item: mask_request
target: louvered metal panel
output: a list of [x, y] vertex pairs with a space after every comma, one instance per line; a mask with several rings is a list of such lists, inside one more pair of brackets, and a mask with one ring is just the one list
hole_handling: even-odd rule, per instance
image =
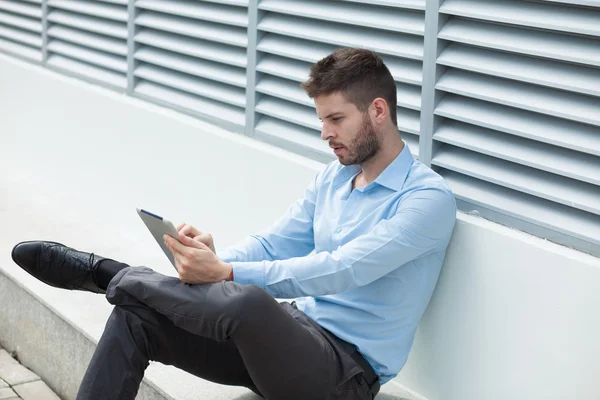
[[[202, 1], [138, 0], [135, 4], [137, 12], [134, 57], [134, 93], [142, 95], [149, 99], [169, 104], [212, 119], [221, 114], [227, 124], [233, 123], [236, 131], [242, 131], [245, 125], [247, 46], [248, 41], [247, 28], [248, 22], [247, 1], [228, 1], [224, 2]], [[221, 104], [226, 110], [226, 114], [215, 111]], [[155, 98], [159, 93], [161, 98]]]
[[36, 61], [42, 62], [42, 8], [41, 1], [0, 0], [0, 52], [4, 52]]
[[58, 71], [81, 77], [220, 125], [326, 163], [335, 158], [320, 136], [321, 127], [313, 103], [298, 85], [307, 79], [310, 66], [339, 46], [366, 47], [379, 52], [396, 81], [398, 128], [413, 152], [441, 173], [452, 187], [462, 211], [476, 210], [490, 219], [600, 255], [600, 29], [600, 1], [596, 0], [444, 0], [344, 0], [307, 1], [287, 0], [121, 0], [0, 0], [0, 51], [40, 62]]
[[459, 208], [476, 215], [483, 215], [488, 218], [509, 226], [522, 226], [527, 223], [527, 231], [531, 233], [557, 242], [566, 244], [597, 255], [597, 242], [594, 238], [600, 238], [600, 219], [597, 215], [566, 206], [518, 191], [510, 189], [449, 170], [444, 170], [445, 181], [450, 185], [457, 200]]
[[440, 54], [436, 61], [442, 72], [434, 86], [441, 100], [433, 112], [438, 118], [433, 135], [433, 152], [431, 162], [450, 183], [465, 210], [475, 209], [484, 211], [486, 216], [502, 222], [508, 221], [505, 217], [516, 218], [511, 224], [534, 233], [542, 226], [549, 229], [544, 236], [600, 254], [600, 102], [600, 8], [589, 8], [563, 4], [520, 1], [493, 2], [487, 1], [445, 0], [439, 11], [448, 17], [438, 34]]
[[110, 1], [90, 0], [73, 1], [63, 0], [48, 0], [48, 21], [47, 34], [48, 40], [47, 47], [48, 53], [47, 64], [57, 69], [65, 71], [83, 78], [125, 90], [127, 82], [127, 23], [128, 19], [127, 0], [114, 0]]
[[[425, 2], [358, 1], [349, 2], [333, 1], [308, 2], [297, 0], [261, 0], [258, 5], [259, 13], [258, 29], [261, 34], [257, 46], [257, 79], [256, 90], [259, 95], [256, 107], [256, 132], [259, 137], [280, 145], [287, 140], [296, 149], [301, 142], [311, 142], [298, 151], [314, 158], [332, 160], [334, 156], [327, 144], [320, 139], [320, 125], [314, 107], [314, 103], [298, 85], [307, 79], [310, 66], [340, 46], [365, 47], [376, 51], [381, 55], [397, 83], [398, 109], [398, 127], [413, 152], [418, 155], [419, 115], [421, 104], [421, 92]], [[314, 139], [308, 140], [310, 134]]]

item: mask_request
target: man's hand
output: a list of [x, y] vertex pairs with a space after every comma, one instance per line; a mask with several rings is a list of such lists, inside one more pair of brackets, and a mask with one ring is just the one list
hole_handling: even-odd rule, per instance
[[212, 252], [216, 254], [213, 237], [209, 233], [205, 233], [200, 231], [196, 228], [191, 225], [186, 224], [182, 223], [176, 227], [180, 235], [182, 234], [186, 236], [202, 243], [209, 247]]
[[179, 274], [179, 278], [182, 282], [190, 284], [212, 283], [227, 280], [232, 270], [232, 266], [221, 261], [209, 247], [200, 241], [191, 238], [180, 232], [178, 241], [167, 234], [163, 238], [167, 246], [173, 253], [177, 270]]

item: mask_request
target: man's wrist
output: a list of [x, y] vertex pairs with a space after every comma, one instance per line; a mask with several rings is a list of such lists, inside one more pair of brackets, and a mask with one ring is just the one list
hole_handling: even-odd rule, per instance
[[228, 263], [224, 263], [227, 273], [225, 280], [226, 281], [233, 281], [234, 279], [233, 267], [232, 265]]

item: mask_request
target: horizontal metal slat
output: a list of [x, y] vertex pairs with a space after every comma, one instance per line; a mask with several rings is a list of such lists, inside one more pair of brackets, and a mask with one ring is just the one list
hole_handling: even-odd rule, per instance
[[52, 38], [57, 38], [96, 50], [112, 53], [118, 55], [127, 56], [127, 43], [121, 40], [95, 34], [85, 32], [70, 28], [55, 25], [48, 29], [48, 36]]
[[260, 57], [256, 67], [257, 71], [302, 83], [307, 80], [311, 64], [303, 61], [267, 54]]
[[97, 0], [99, 1], [107, 3], [109, 3], [121, 5], [128, 5], [128, 1], [130, 0]]
[[36, 49], [16, 43], [12, 41], [6, 40], [0, 37], [0, 52], [5, 52], [29, 59], [31, 59], [39, 62], [42, 61], [42, 54], [40, 49]]
[[344, 1], [365, 4], [381, 5], [383, 6], [396, 7], [406, 9], [425, 10], [425, 0], [405, 0], [401, 1], [395, 0], [346, 0]]
[[336, 47], [331, 44], [310, 41], [269, 33], [265, 33], [257, 45], [257, 50], [263, 52], [312, 63], [317, 61], [334, 51]]
[[422, 62], [413, 60], [392, 58], [385, 56], [381, 56], [384, 62], [390, 71], [395, 81], [416, 85], [422, 85]]
[[432, 137], [436, 140], [473, 151], [548, 172], [600, 186], [600, 157], [584, 154], [554, 146], [540, 143], [499, 132], [458, 122], [447, 121], [440, 125]]
[[600, 70], [580, 65], [571, 64], [518, 55], [451, 43], [443, 51], [437, 60], [438, 64], [531, 83], [586, 94], [600, 96]]
[[315, 110], [310, 108], [268, 96], [263, 96], [257, 103], [255, 108], [257, 112], [279, 119], [306, 127], [321, 132], [321, 123], [318, 119]]
[[41, 48], [42, 44], [42, 40], [41, 35], [23, 31], [10, 28], [0, 25], [0, 38], [2, 38], [19, 43], [39, 48]]
[[574, 33], [586, 35], [600, 36], [600, 10], [585, 9], [570, 6], [510, 0], [492, 1], [445, 0], [440, 7], [441, 13], [496, 22]]
[[320, 132], [300, 126], [288, 123], [278, 119], [263, 115], [259, 119], [256, 125], [254, 138], [261, 140], [293, 152], [313, 158], [323, 162], [328, 162], [333, 161], [336, 157], [325, 141], [320, 138]]
[[202, 1], [215, 3], [232, 5], [244, 7], [248, 7], [249, 1], [250, 0], [202, 0]]
[[113, 70], [125, 74], [127, 71], [127, 62], [125, 57], [121, 57], [108, 54], [72, 44], [60, 40], [54, 39], [48, 42], [48, 51], [52, 52], [81, 61], [92, 64], [107, 69]]
[[529, 55], [591, 65], [600, 66], [600, 41], [590, 38], [571, 35], [553, 33], [542, 31], [465, 20], [454, 18], [445, 24], [438, 35], [438, 38], [442, 39]]
[[[267, 33], [259, 42], [257, 46], [257, 50], [262, 52], [311, 63], [315, 63], [335, 50], [336, 46], [329, 44], [298, 39], [290, 37]], [[390, 71], [396, 81], [412, 84], [421, 84], [422, 80], [422, 62], [415, 60], [403, 59], [399, 59], [395, 57], [379, 54]]]
[[92, 32], [123, 39], [127, 39], [127, 35], [128, 33], [126, 24], [122, 23], [83, 15], [60, 10], [51, 10], [48, 14], [48, 21], [59, 24]]
[[436, 107], [435, 114], [441, 116], [523, 137], [589, 154], [600, 156], [600, 128], [549, 116], [535, 113], [459, 96], [447, 94]]
[[137, 8], [149, 10], [167, 14], [177, 15], [185, 17], [243, 27], [247, 27], [248, 23], [248, 18], [247, 11], [242, 8], [201, 1], [184, 1], [144, 0], [139, 0], [135, 3]]
[[587, 96], [518, 82], [451, 69], [441, 77], [436, 85], [436, 89], [514, 107], [600, 126], [600, 99]]
[[403, 83], [396, 83], [397, 91], [397, 102], [398, 106], [407, 108], [415, 110], [421, 110], [421, 88], [418, 86], [402, 84]]
[[[600, 218], [592, 214], [545, 200], [473, 178], [451, 171], [443, 170], [441, 174], [452, 190], [456, 198], [499, 214], [491, 216], [494, 220], [502, 219], [504, 215], [529, 223], [535, 227], [540, 227], [566, 235], [560, 239], [578, 238], [588, 243], [590, 248], [600, 245]], [[534, 232], [543, 237], [548, 237], [548, 233], [538, 230]], [[462, 205], [461, 210], [469, 212], [471, 208], [466, 208]], [[531, 232], [531, 227], [521, 227], [520, 228]], [[515, 226], [514, 221], [509, 221], [508, 225]]]
[[600, 0], [544, 0], [547, 2], [556, 3], [560, 3], [572, 5], [586, 6], [595, 7], [600, 7]]
[[309, 2], [298, 0], [261, 0], [257, 7], [262, 10], [328, 21], [400, 32], [424, 36], [424, 13], [390, 8], [379, 7], [372, 5], [358, 4], [336, 1], [329, 1]]
[[42, 24], [41, 20], [34, 20], [27, 18], [20, 17], [18, 16], [0, 11], [0, 24], [12, 26], [21, 29], [41, 34], [42, 30]]
[[411, 110], [404, 108], [397, 108], [397, 116], [398, 128], [401, 132], [405, 132], [417, 136], [420, 134], [420, 112]]
[[247, 35], [245, 29], [225, 26], [208, 22], [202, 23], [193, 20], [176, 17], [170, 17], [145, 11], [142, 11], [134, 22], [138, 25], [197, 38], [243, 47], [247, 47]]
[[41, 20], [42, 16], [42, 11], [41, 6], [26, 4], [20, 1], [0, 0], [0, 10], [1, 10], [24, 16], [26, 16]]
[[147, 64], [142, 64], [137, 67], [134, 72], [134, 76], [166, 86], [197, 95], [240, 107], [245, 107], [246, 99], [245, 90], [216, 82], [195, 77], [163, 68]]
[[303, 105], [314, 108], [314, 101], [301, 89], [299, 85], [292, 81], [271, 76], [265, 75], [258, 82], [256, 86], [256, 91]]
[[59, 0], [48, 0], [48, 6], [92, 16], [123, 22], [127, 22], [128, 18], [128, 12], [126, 7], [95, 2], [78, 0], [79, 1]]
[[222, 64], [198, 59], [199, 58], [190, 57], [145, 46], [138, 49], [134, 55], [135, 59], [174, 70], [236, 86], [244, 88], [246, 85], [246, 74], [244, 69], [237, 68]]
[[432, 164], [479, 179], [548, 200], [596, 214], [600, 214], [600, 188], [595, 186], [519, 165], [480, 154], [449, 146], [445, 146], [438, 150], [437, 154], [432, 158]]
[[375, 30], [370, 28], [345, 26], [341, 24], [307, 19], [292, 16], [269, 13], [262, 18], [258, 25], [259, 30], [310, 40], [332, 43], [345, 46], [370, 48], [375, 51], [396, 56], [422, 60], [423, 56], [423, 39], [419, 37]]
[[123, 89], [127, 87], [127, 80], [125, 75], [101, 68], [82, 62], [77, 61], [57, 54], [49, 54], [47, 62], [47, 65], [53, 67], [61, 69], [59, 70], [67, 71], [78, 76], [86, 77], [88, 79], [101, 82], [105, 84]]
[[246, 67], [247, 62], [247, 58], [245, 49], [224, 44], [183, 36], [142, 28], [135, 36], [135, 42], [145, 44], [186, 55], [205, 59], [241, 67]]
[[163, 105], [171, 105], [197, 113], [201, 114], [214, 120], [221, 120], [239, 126], [243, 126], [245, 122], [245, 115], [244, 110], [234, 106], [209, 99], [200, 97], [177, 90], [171, 87], [167, 87], [153, 82], [141, 81], [136, 86], [134, 92], [152, 99], [156, 102]]

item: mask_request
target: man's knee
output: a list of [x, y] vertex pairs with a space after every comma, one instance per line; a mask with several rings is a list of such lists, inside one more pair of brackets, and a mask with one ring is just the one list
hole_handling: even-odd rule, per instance
[[240, 285], [239, 291], [229, 305], [229, 313], [238, 320], [242, 320], [253, 315], [257, 312], [261, 312], [265, 310], [266, 306], [272, 303], [276, 303], [273, 297], [269, 295], [266, 291], [254, 285]]
[[153, 310], [147, 307], [126, 305], [121, 306], [117, 304], [114, 308], [107, 322], [105, 332], [110, 331], [117, 335], [126, 335], [138, 344], [149, 342], [148, 333], [153, 331], [152, 327], [157, 325], [158, 314]]

